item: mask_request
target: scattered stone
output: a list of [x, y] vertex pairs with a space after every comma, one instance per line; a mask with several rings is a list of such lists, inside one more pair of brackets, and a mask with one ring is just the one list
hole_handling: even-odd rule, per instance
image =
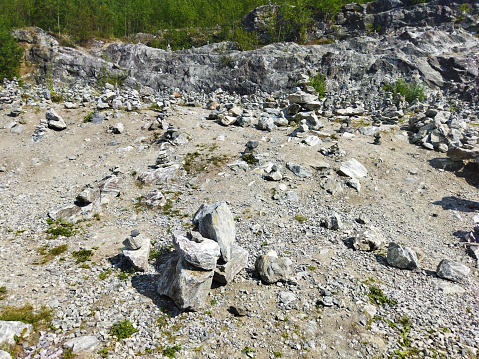
[[402, 269], [416, 269], [419, 265], [418, 259], [415, 252], [411, 248], [404, 246], [402, 246], [394, 242], [390, 242], [388, 247], [387, 258], [387, 262], [392, 266]]
[[368, 173], [366, 168], [359, 162], [355, 159], [354, 158], [350, 160], [345, 162], [341, 162], [341, 166], [339, 170], [339, 174], [353, 178], [361, 178], [366, 177]]
[[437, 268], [436, 272], [439, 277], [453, 281], [458, 282], [462, 280], [469, 274], [470, 268], [460, 263], [452, 261], [447, 259], [443, 259], [439, 264]]
[[48, 108], [46, 113], [45, 115], [48, 122], [48, 128], [58, 131], [60, 131], [66, 129], [66, 125], [64, 121], [56, 112], [53, 108]]
[[291, 171], [297, 176], [301, 178], [305, 178], [313, 176], [312, 175], [312, 170], [304, 166], [290, 162], [289, 161], [286, 165], [287, 168]]
[[0, 321], [0, 344], [13, 345], [15, 344], [15, 336], [20, 337], [28, 338], [32, 332], [33, 328], [31, 324], [26, 324], [22, 322], [16, 321]]
[[203, 204], [196, 213], [193, 218], [193, 224], [197, 225], [201, 235], [217, 242], [221, 250], [221, 258], [227, 263], [231, 258], [231, 248], [235, 240], [236, 230], [233, 216], [226, 202], [217, 202], [216, 204], [210, 205]]
[[157, 282], [159, 294], [167, 296], [174, 301], [177, 306], [182, 310], [190, 310], [197, 311], [201, 309], [205, 306], [205, 301], [212, 284], [213, 276], [214, 271], [202, 271], [190, 264], [183, 258], [177, 255], [170, 259], [167, 263]]
[[380, 230], [375, 227], [371, 227], [362, 230], [357, 233], [353, 239], [352, 245], [355, 250], [369, 251], [373, 251], [381, 248], [384, 244], [384, 239], [383, 235]]
[[142, 205], [152, 207], [161, 207], [165, 205], [166, 203], [166, 199], [162, 192], [156, 189], [153, 190], [148, 192], [142, 196], [141, 197], [139, 203]]
[[123, 124], [121, 123], [117, 123], [111, 126], [111, 132], [114, 134], [121, 134], [123, 133], [125, 129]]
[[238, 317], [242, 317], [247, 315], [247, 310], [243, 307], [234, 305], [229, 307], [229, 312], [235, 316]]
[[9, 353], [3, 350], [0, 350], [0, 359], [12, 359], [12, 358]]
[[151, 244], [150, 239], [147, 238], [143, 239], [138, 239], [138, 237], [129, 237], [130, 240], [134, 238], [134, 241], [128, 241], [127, 244], [134, 244], [134, 246], [141, 244], [141, 247], [137, 249], [129, 249], [126, 247], [122, 249], [123, 254], [131, 264], [135, 271], [144, 272], [148, 267], [148, 261], [150, 252], [150, 248]]
[[214, 281], [224, 284], [231, 282], [236, 275], [247, 266], [248, 262], [248, 252], [240, 246], [233, 244], [231, 251], [231, 259], [226, 263], [220, 260], [216, 265], [214, 276]]
[[73, 338], [64, 343], [64, 347], [67, 348], [72, 349], [73, 354], [77, 354], [81, 352], [90, 352], [95, 350], [100, 346], [100, 341], [94, 336], [83, 336], [79, 337]]
[[255, 268], [258, 273], [263, 281], [268, 284], [272, 284], [281, 281], [286, 281], [289, 277], [291, 273], [291, 268], [292, 262], [289, 258], [283, 257], [278, 257], [277, 253], [273, 250], [270, 250], [266, 255], [262, 255], [258, 257], [255, 264]]
[[192, 265], [203, 270], [214, 270], [216, 266], [217, 261], [220, 256], [220, 247], [216, 241], [202, 237], [200, 233], [196, 232], [189, 232], [187, 236], [177, 232], [173, 233], [173, 244], [179, 255]]
[[320, 225], [321, 223], [321, 226], [331, 230], [337, 230], [342, 229], [343, 225], [341, 218], [338, 213], [334, 213], [330, 216], [322, 219]]

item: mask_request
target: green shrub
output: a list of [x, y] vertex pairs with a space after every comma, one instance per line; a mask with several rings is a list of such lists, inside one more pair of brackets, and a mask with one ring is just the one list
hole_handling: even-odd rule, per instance
[[163, 355], [171, 359], [176, 357], [176, 352], [178, 352], [181, 350], [181, 346], [180, 345], [176, 345], [174, 346], [168, 347], [163, 350]]
[[311, 86], [315, 89], [318, 94], [318, 98], [322, 98], [325, 96], [326, 90], [326, 85], [325, 76], [319, 73], [314, 76], [309, 78], [310, 82], [310, 86]]
[[48, 217], [47, 222], [50, 226], [46, 233], [50, 234], [49, 239], [54, 239], [58, 237], [59, 236], [70, 237], [75, 234], [79, 232], [78, 231], [75, 227], [74, 223], [64, 221], [60, 219], [56, 220], [55, 221]]
[[133, 327], [131, 322], [128, 320], [124, 320], [124, 321], [116, 323], [112, 326], [111, 331], [112, 335], [114, 335], [120, 340], [127, 338], [134, 334], [134, 333], [138, 331], [138, 330]]
[[425, 86], [418, 84], [414, 83], [408, 84], [403, 79], [399, 79], [394, 83], [389, 83], [383, 86], [383, 90], [387, 92], [391, 92], [394, 98], [398, 93], [405, 97], [405, 99], [408, 103], [412, 103], [416, 99], [420, 101], [424, 99]]
[[23, 49], [18, 46], [17, 42], [14, 38], [11, 33], [11, 28], [7, 24], [4, 18], [0, 16], [0, 80], [4, 78], [10, 79], [18, 75], [18, 70], [20, 66], [22, 59], [23, 53]]

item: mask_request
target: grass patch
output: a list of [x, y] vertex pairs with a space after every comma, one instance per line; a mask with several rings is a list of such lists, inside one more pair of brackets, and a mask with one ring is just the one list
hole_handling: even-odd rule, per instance
[[[230, 158], [226, 154], [218, 155], [214, 155], [213, 152], [219, 147], [215, 144], [210, 145], [198, 145], [199, 149], [195, 152], [187, 153], [184, 158], [184, 162], [183, 167], [188, 174], [198, 174], [204, 172], [209, 172], [212, 168], [216, 167], [220, 167], [226, 163]], [[203, 153], [203, 151], [207, 151], [207, 153]]]
[[254, 165], [259, 162], [258, 160], [253, 153], [246, 153], [242, 155], [241, 159], [251, 165]]
[[41, 328], [46, 327], [49, 325], [53, 317], [53, 310], [46, 307], [47, 306], [42, 306], [39, 311], [35, 312], [32, 305], [26, 304], [22, 307], [17, 307], [7, 306], [3, 308], [0, 314], [0, 321], [18, 321], [29, 324], [32, 324], [34, 331]]
[[80, 231], [76, 228], [74, 223], [63, 221], [62, 219], [54, 220], [48, 217], [47, 224], [49, 224], [49, 228], [44, 232], [50, 235], [46, 239], [55, 239], [59, 237], [59, 236], [70, 237], [78, 233]]
[[300, 223], [305, 223], [307, 221], [307, 217], [303, 215], [299, 214], [298, 214], [293, 218]]
[[121, 340], [129, 337], [139, 330], [137, 330], [133, 327], [132, 323], [128, 320], [124, 320], [124, 321], [116, 323], [112, 326], [111, 330], [111, 334], [116, 336], [118, 340]]
[[3, 300], [4, 299], [7, 292], [6, 286], [0, 286], [0, 300]]
[[83, 263], [87, 261], [91, 260], [91, 256], [93, 255], [93, 251], [91, 250], [82, 249], [82, 250], [72, 252], [73, 257], [76, 258], [76, 263]]
[[180, 351], [181, 350], [181, 346], [180, 345], [176, 345], [174, 346], [168, 347], [163, 350], [163, 355], [169, 358], [174, 358], [176, 357], [176, 353]]
[[387, 304], [391, 305], [395, 305], [398, 303], [393, 299], [391, 299], [385, 296], [381, 289], [374, 285], [373, 285], [369, 287], [370, 292], [366, 295], [372, 300], [370, 301], [378, 305], [383, 305]]
[[91, 123], [93, 118], [94, 111], [93, 111], [89, 113], [84, 117], [83, 122], [86, 123]]

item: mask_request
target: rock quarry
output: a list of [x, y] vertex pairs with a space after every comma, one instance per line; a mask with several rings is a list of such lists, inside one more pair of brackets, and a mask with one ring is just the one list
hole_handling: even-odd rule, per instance
[[[477, 358], [479, 346], [479, 236], [478, 165], [479, 5], [471, 1], [466, 12], [458, 2], [441, 0], [410, 6], [395, 0], [380, 0], [370, 3], [345, 5], [332, 23], [321, 23], [307, 33], [309, 44], [277, 43], [242, 52], [229, 42], [176, 51], [157, 50], [140, 43], [98, 42], [90, 48], [63, 48], [53, 36], [38, 28], [14, 30], [31, 68], [23, 79], [4, 80], [0, 87], [0, 323], [0, 358], [43, 358], [343, 358]], [[423, 85], [424, 97], [411, 100], [393, 93], [385, 86], [399, 80]], [[263, 31], [264, 6], [253, 11], [242, 20], [247, 29]], [[326, 90], [323, 98], [311, 84], [310, 77], [324, 75]]]

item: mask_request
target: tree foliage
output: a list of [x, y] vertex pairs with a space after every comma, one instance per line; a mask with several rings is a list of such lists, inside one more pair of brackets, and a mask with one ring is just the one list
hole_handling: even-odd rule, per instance
[[0, 16], [0, 79], [6, 78], [10, 79], [13, 77], [18, 75], [18, 69], [21, 63], [23, 51], [18, 45], [11, 33], [11, 28], [7, 24], [5, 20]]

